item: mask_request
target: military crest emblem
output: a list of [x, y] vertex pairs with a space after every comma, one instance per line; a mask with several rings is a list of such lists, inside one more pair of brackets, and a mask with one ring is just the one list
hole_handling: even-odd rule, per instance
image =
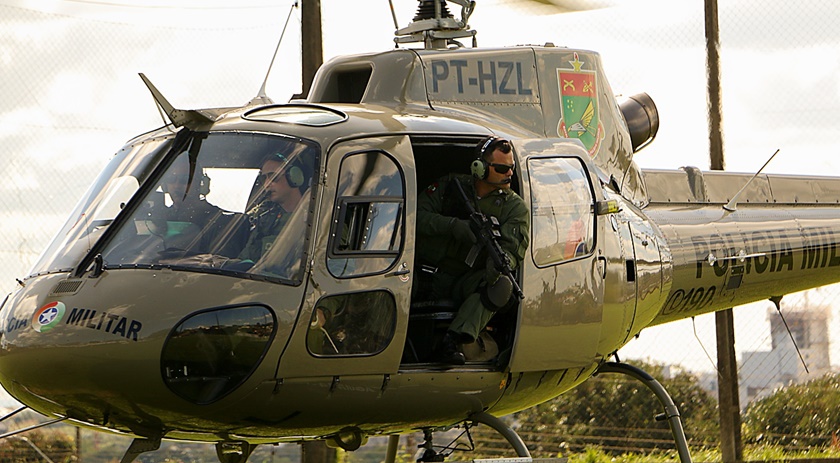
[[579, 54], [575, 52], [572, 61], [568, 61], [572, 68], [560, 68], [556, 70], [557, 74], [561, 105], [561, 118], [558, 124], [558, 136], [566, 138], [575, 138], [580, 140], [586, 148], [591, 156], [595, 156], [599, 149], [604, 130], [600, 120], [599, 113], [596, 75], [594, 71], [583, 70], [584, 62], [580, 60]]

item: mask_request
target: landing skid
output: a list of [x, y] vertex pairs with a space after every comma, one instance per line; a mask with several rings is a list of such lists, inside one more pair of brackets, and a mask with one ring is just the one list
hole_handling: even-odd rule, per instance
[[473, 421], [484, 424], [494, 429], [508, 441], [516, 452], [518, 457], [531, 457], [530, 453], [521, 437], [511, 428], [498, 418], [487, 413], [483, 412], [472, 415], [470, 418]]
[[[617, 373], [624, 374], [639, 380], [654, 393], [664, 408], [665, 412], [655, 417], [657, 421], [667, 420], [669, 424], [680, 459], [681, 463], [692, 463], [690, 454], [677, 407], [663, 386], [654, 378], [643, 370], [627, 364], [615, 362], [608, 362], [601, 365], [595, 374], [608, 373]], [[525, 443], [517, 433], [500, 419], [485, 412], [481, 412], [470, 416], [467, 422], [484, 424], [492, 428], [505, 438], [517, 454], [517, 458], [505, 458], [493, 459], [493, 463], [532, 463], [533, 461]], [[425, 442], [419, 447], [424, 450], [417, 463], [430, 463], [443, 462], [448, 454], [435, 451], [432, 442], [433, 431], [425, 428], [424, 433]], [[399, 435], [390, 435], [384, 463], [395, 463], [399, 440]], [[540, 459], [540, 461], [563, 461], [566, 459]]]
[[662, 385], [654, 378], [644, 371], [638, 368], [627, 364], [614, 362], [607, 362], [600, 366], [595, 374], [606, 373], [619, 373], [627, 375], [639, 380], [647, 387], [652, 390], [664, 408], [665, 412], [661, 415], [657, 415], [656, 420], [661, 421], [667, 419], [672, 433], [679, 456], [682, 463], [691, 463], [692, 461], [681, 422], [680, 415], [677, 407], [670, 396]]
[[[472, 414], [465, 422], [465, 431], [450, 444], [444, 447], [436, 447], [433, 443], [433, 429], [423, 429], [424, 435], [424, 442], [418, 447], [423, 450], [416, 462], [421, 463], [441, 463], [455, 450], [474, 450], [473, 442], [468, 429], [476, 424], [484, 424], [495, 430], [504, 437], [514, 450], [519, 458], [511, 459], [493, 459], [494, 462], [501, 462], [532, 463], [530, 452], [521, 437], [511, 428], [500, 419], [485, 412]], [[400, 435], [390, 435], [384, 463], [395, 463]], [[469, 448], [459, 448], [452, 445], [466, 433], [470, 441]]]

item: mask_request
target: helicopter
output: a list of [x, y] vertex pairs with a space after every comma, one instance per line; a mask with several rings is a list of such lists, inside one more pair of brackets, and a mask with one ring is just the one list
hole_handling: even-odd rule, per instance
[[[660, 122], [654, 101], [645, 93], [617, 102], [596, 52], [548, 45], [479, 49], [467, 23], [476, 3], [460, 0], [461, 18], [454, 18], [443, 0], [421, 1], [414, 21], [396, 32], [395, 43], [423, 46], [337, 57], [321, 66], [305, 99], [277, 105], [262, 93], [241, 108], [176, 109], [145, 75], [141, 76], [169, 123], [126, 142], [89, 189], [37, 263], [0, 308], [0, 383], [18, 401], [49, 419], [134, 438], [122, 461], [128, 463], [168, 439], [214, 443], [221, 463], [244, 463], [257, 445], [320, 440], [347, 450], [356, 450], [371, 436], [395, 437], [422, 429], [429, 451], [422, 461], [435, 461], [432, 434], [459, 424], [483, 423], [502, 433], [519, 457], [530, 456], [523, 442], [499, 417], [548, 401], [602, 372], [622, 372], [641, 379], [660, 396], [664, 392], [648, 375], [608, 359], [645, 328], [674, 321], [840, 281], [840, 178], [710, 172], [691, 167], [669, 170], [641, 170], [632, 157], [655, 139]], [[420, 270], [415, 263], [417, 198], [428, 185], [449, 172], [463, 172], [476, 157], [475, 147], [491, 135], [510, 140], [516, 166], [510, 187], [529, 205], [532, 234], [527, 256], [515, 275], [524, 297], [511, 309], [494, 317], [476, 345], [464, 346], [466, 364], [453, 367], [430, 358], [455, 309], [448, 301], [423, 299], [412, 291]], [[241, 259], [252, 215], [270, 193], [259, 169], [266, 156], [277, 153], [291, 166], [282, 175], [298, 201], [284, 214], [285, 226], [258, 259]], [[661, 398], [683, 461], [690, 461], [673, 401]], [[334, 307], [330, 324], [319, 321], [320, 307]]]

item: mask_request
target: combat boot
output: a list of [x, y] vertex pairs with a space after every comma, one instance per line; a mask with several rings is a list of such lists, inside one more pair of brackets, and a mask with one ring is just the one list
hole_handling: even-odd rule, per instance
[[447, 331], [441, 342], [436, 350], [436, 354], [434, 358], [436, 362], [455, 365], [464, 365], [466, 361], [464, 354], [461, 351], [456, 341], [458, 334], [450, 331]]

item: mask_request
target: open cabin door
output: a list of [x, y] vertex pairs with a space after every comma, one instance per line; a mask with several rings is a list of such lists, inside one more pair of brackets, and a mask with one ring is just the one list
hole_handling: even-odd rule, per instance
[[603, 312], [604, 276], [606, 262], [599, 243], [604, 227], [604, 216], [597, 217], [595, 207], [601, 193], [592, 186], [597, 180], [593, 172], [589, 156], [580, 144], [565, 140], [513, 140], [517, 161], [522, 168], [523, 178], [521, 194], [531, 210], [531, 242], [522, 269], [522, 280], [525, 297], [519, 308], [519, 327], [509, 368], [513, 371], [557, 370], [591, 365], [596, 358]]
[[335, 145], [326, 157], [326, 177], [318, 215], [312, 266], [306, 295], [289, 344], [280, 360], [278, 375], [283, 378], [323, 376], [338, 377], [344, 375], [379, 375], [396, 373], [400, 362], [406, 335], [414, 255], [414, 236], [405, 230], [415, 230], [415, 196], [406, 192], [416, 192], [413, 153], [407, 136], [387, 136], [355, 140]]

